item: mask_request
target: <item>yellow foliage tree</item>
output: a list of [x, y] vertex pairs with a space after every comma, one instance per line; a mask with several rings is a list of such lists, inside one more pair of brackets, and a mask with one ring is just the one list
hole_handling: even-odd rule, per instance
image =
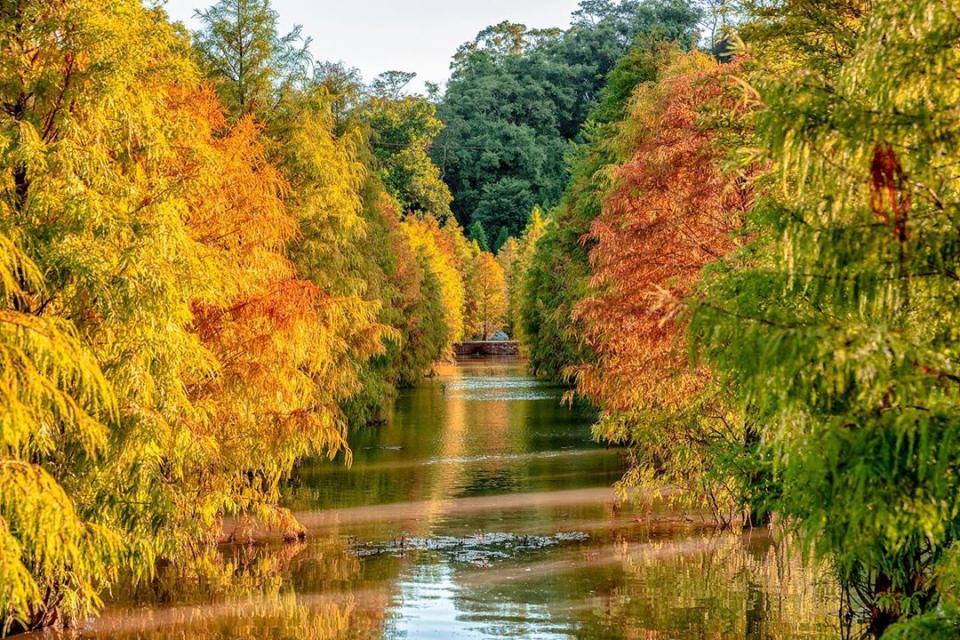
[[[21, 80], [0, 84], [0, 232], [2, 236], [0, 357], [5, 404], [0, 413], [0, 610], [8, 629], [36, 628], [88, 614], [121, 569], [148, 576], [157, 557], [185, 558], [216, 537], [222, 515], [249, 513], [279, 522], [285, 515], [275, 507], [281, 480], [301, 456], [343, 450], [345, 426], [340, 403], [359, 388], [357, 364], [382, 351], [383, 328], [375, 322], [377, 304], [364, 300], [337, 255], [363, 235], [357, 195], [364, 168], [351, 156], [351, 140], [336, 140], [321, 110], [302, 110], [277, 129], [288, 137], [263, 139], [258, 125], [246, 117], [228, 126], [221, 106], [201, 82], [186, 43], [159, 11], [145, 10], [138, 0], [108, 2], [23, 1], [0, 14], [0, 39], [0, 78]], [[295, 238], [294, 262], [286, 254]]]
[[447, 328], [447, 338], [444, 350], [446, 356], [452, 353], [453, 344], [463, 339], [465, 328], [464, 312], [466, 295], [462, 273], [458, 267], [459, 262], [451, 238], [434, 218], [419, 219], [410, 217], [403, 223], [413, 248], [422, 259], [426, 269], [439, 283], [444, 320]]
[[166, 108], [169, 87], [195, 78], [184, 44], [159, 12], [145, 10], [138, 1], [40, 0], [15, 3], [0, 12], [0, 129], [0, 228], [18, 243], [4, 247], [7, 274], [3, 302], [16, 341], [5, 343], [11, 366], [6, 394], [24, 405], [5, 407], [0, 467], [17, 470], [17, 492], [4, 490], [0, 518], [4, 578], [0, 606], [6, 627], [36, 628], [86, 613], [98, 604], [97, 593], [125, 566], [141, 574], [149, 572], [156, 554], [176, 551], [177, 533], [166, 526], [173, 508], [171, 481], [196, 451], [180, 421], [192, 411], [184, 381], [211, 370], [214, 362], [189, 328], [193, 297], [211, 295], [201, 248], [185, 225], [179, 150], [172, 142], [180, 125]]
[[368, 283], [358, 265], [368, 231], [363, 215], [363, 191], [368, 172], [360, 157], [363, 140], [359, 130], [350, 127], [343, 135], [336, 135], [330, 97], [323, 89], [312, 89], [291, 96], [280, 105], [277, 116], [267, 129], [277, 165], [289, 186], [284, 201], [298, 223], [300, 233], [291, 246], [291, 255], [299, 275], [312, 282], [325, 296], [321, 311], [322, 327], [314, 339], [326, 341], [331, 360], [324, 370], [326, 374], [317, 380], [319, 397], [325, 402], [341, 402], [362, 390], [361, 372], [371, 358], [384, 352], [386, 340], [398, 338], [398, 333], [378, 321], [380, 302], [367, 296]]
[[507, 279], [508, 301], [508, 323], [511, 328], [514, 339], [524, 343], [522, 310], [526, 279], [533, 262], [536, 251], [537, 244], [546, 231], [546, 222], [541, 209], [537, 206], [533, 211], [523, 234], [519, 240], [509, 239], [508, 244], [512, 241], [516, 243], [515, 247], [503, 253], [503, 257], [498, 256]]
[[[216, 539], [225, 515], [256, 516], [295, 532], [297, 525], [278, 505], [281, 482], [303, 456], [347, 454], [345, 405], [366, 389], [376, 359], [406, 338], [412, 346], [404, 374], [449, 351], [464, 332], [465, 288], [461, 271], [474, 256], [458, 227], [417, 220], [402, 222], [378, 196], [363, 156], [366, 143], [359, 127], [334, 121], [328, 96], [320, 89], [285, 82], [268, 109], [226, 108], [197, 68], [188, 42], [161, 10], [148, 9], [138, 0], [21, 0], [0, 8], [0, 627], [0, 635], [86, 617], [100, 605], [99, 596], [124, 571], [136, 579], [151, 576], [158, 558], [190, 561]], [[393, 255], [373, 263], [363, 254], [372, 243]], [[383, 301], [410, 312], [410, 319], [382, 307]], [[257, 104], [274, 86], [264, 81]]]
[[[196, 520], [197, 495], [208, 499], [200, 513], [221, 514], [218, 504], [231, 503], [234, 512], [251, 513], [294, 529], [288, 514], [275, 508], [281, 481], [300, 457], [315, 453], [334, 454], [346, 448], [345, 426], [337, 404], [353, 387], [330, 393], [319, 389], [339, 361], [336, 333], [341, 327], [325, 320], [330, 300], [314, 283], [297, 278], [294, 265], [285, 255], [286, 247], [300, 230], [284, 201], [288, 183], [269, 161], [259, 127], [248, 116], [229, 126], [223, 109], [212, 90], [200, 88], [168, 103], [181, 122], [190, 123], [188, 138], [181, 141], [188, 180], [185, 186], [188, 225], [205, 252], [208, 278], [216, 284], [213, 297], [194, 300], [193, 329], [216, 360], [216, 369], [187, 383], [196, 412], [190, 425], [194, 441], [209, 443], [210, 456], [188, 478], [203, 476], [207, 489], [190, 491], [194, 505], [184, 505], [177, 512]], [[222, 471], [217, 477], [208, 472], [209, 465]]]
[[472, 302], [470, 328], [473, 335], [482, 339], [488, 339], [495, 333], [504, 327], [508, 305], [507, 296], [507, 286], [503, 270], [493, 255], [487, 252], [481, 252], [476, 255], [472, 271], [471, 292]]

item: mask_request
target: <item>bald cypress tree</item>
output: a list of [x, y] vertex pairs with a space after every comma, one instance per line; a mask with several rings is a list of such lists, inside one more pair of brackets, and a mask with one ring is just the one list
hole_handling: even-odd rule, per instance
[[194, 34], [194, 44], [207, 75], [214, 81], [221, 98], [232, 114], [258, 114], [272, 109], [277, 104], [277, 97], [308, 79], [312, 70], [312, 60], [309, 52], [310, 40], [302, 35], [302, 28], [298, 25], [285, 35], [280, 34], [278, 27], [278, 14], [271, 6], [270, 0], [220, 0], [210, 8], [195, 12], [201, 26]]
[[960, 15], [956, 2], [836, 0], [829, 2], [791, 0], [761, 7], [761, 21], [749, 31], [757, 61], [752, 80], [763, 107], [758, 123], [761, 145], [777, 179], [754, 209], [746, 235], [754, 241], [710, 278], [694, 318], [694, 335], [706, 360], [738, 390], [740, 401], [763, 431], [763, 440], [784, 489], [772, 504], [820, 556], [835, 564], [855, 612], [864, 615], [873, 634], [880, 637], [895, 623], [928, 611], [941, 624], [956, 591], [954, 547], [960, 533], [960, 385], [958, 257], [960, 253], [960, 180], [957, 176], [960, 122], [955, 106], [960, 98]]

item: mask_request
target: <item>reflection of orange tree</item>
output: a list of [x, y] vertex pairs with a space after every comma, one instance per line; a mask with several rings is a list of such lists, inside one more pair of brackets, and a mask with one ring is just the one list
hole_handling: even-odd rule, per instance
[[[465, 454], [469, 410], [461, 393], [450, 393], [445, 399], [444, 422], [441, 435], [440, 458], [447, 460], [460, 458]], [[455, 463], [444, 463], [437, 466], [437, 475], [431, 486], [423, 524], [428, 533], [445, 514], [445, 502], [455, 494], [456, 487], [461, 484], [464, 473], [464, 465]], [[455, 375], [462, 379], [462, 373], [458, 371]], [[451, 376], [450, 381], [458, 379]]]
[[[526, 423], [526, 414], [530, 409], [529, 402], [517, 402], [506, 399], [487, 397], [482, 403], [478, 403], [481, 391], [474, 388], [473, 393], [466, 394], [461, 390], [449, 393], [444, 397], [444, 421], [439, 456], [447, 462], [438, 466], [437, 476], [430, 489], [430, 507], [426, 522], [432, 525], [443, 517], [447, 504], [470, 479], [470, 465], [460, 460], [466, 456], [491, 454], [482, 464], [488, 472], [498, 471], [511, 464], [509, 460], [493, 457], [506, 452], [511, 439], [511, 431]], [[476, 370], [460, 368], [450, 379], [449, 385], [465, 384], [465, 376], [478, 375]], [[497, 368], [484, 368], [481, 375], [492, 377], [504, 376], [508, 371]], [[528, 469], [524, 467], [523, 473], [529, 473]]]
[[284, 592], [272, 598], [219, 605], [183, 607], [158, 611], [138, 610], [120, 618], [109, 611], [96, 626], [108, 632], [114, 640], [140, 639], [149, 640], [190, 638], [200, 640], [228, 637], [238, 639], [264, 639], [331, 640], [345, 638], [377, 638], [383, 635], [383, 611], [381, 607], [378, 611], [362, 602], [359, 594], [324, 596], [302, 598], [291, 592]]
[[787, 540], [770, 539], [766, 534], [744, 535], [725, 535], [712, 538], [673, 539], [663, 542], [620, 546], [618, 556], [629, 577], [624, 585], [604, 600], [596, 614], [600, 624], [622, 626], [628, 636], [634, 638], [671, 638], [679, 635], [721, 639], [763, 638], [768, 640], [823, 639], [839, 637], [839, 589], [826, 572], [817, 573], [803, 566], [799, 553]]
[[[361, 564], [339, 536], [305, 545], [286, 545], [275, 547], [239, 547], [206, 554], [187, 567], [163, 567], [151, 584], [130, 591], [122, 599], [140, 603], [179, 601], [180, 606], [131, 611], [119, 608], [108, 611], [97, 624], [97, 628], [111, 632], [111, 637], [119, 639], [130, 637], [145, 638], [188, 637], [199, 639], [228, 636], [234, 638], [290, 638], [322, 640], [347, 637], [356, 638], [381, 637], [390, 594], [372, 585], [359, 584]], [[309, 585], [310, 593], [298, 593], [293, 584]]]
[[[494, 455], [504, 452], [511, 438], [511, 424], [519, 430], [520, 426], [512, 421], [513, 407], [524, 403], [520, 403], [499, 399], [488, 399], [482, 402], [482, 410], [477, 410], [476, 405], [469, 413], [471, 422], [468, 428], [473, 431], [476, 453], [490, 454]], [[491, 459], [486, 462], [491, 465], [503, 464]]]

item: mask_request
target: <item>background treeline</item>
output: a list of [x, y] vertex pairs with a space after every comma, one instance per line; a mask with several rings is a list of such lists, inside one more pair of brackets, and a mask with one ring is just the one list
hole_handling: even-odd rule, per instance
[[310, 455], [348, 456], [347, 424], [373, 419], [395, 387], [415, 383], [462, 338], [491, 333], [500, 327], [506, 304], [505, 282], [497, 260], [466, 240], [449, 210], [451, 195], [426, 151], [441, 126], [434, 106], [422, 97], [401, 97], [389, 75], [367, 88], [339, 68], [313, 63], [299, 30], [283, 36], [267, 0], [225, 0], [198, 15], [200, 28], [192, 35], [137, 0], [23, 0], [0, 3], [0, 634], [76, 620], [89, 614], [120, 573], [149, 577], [158, 559], [196, 562], [215, 541], [224, 515], [253, 516], [297, 534], [299, 526], [278, 506], [279, 490], [299, 459]]
[[960, 306], [960, 145], [960, 4], [954, 0], [778, 0], [770, 2], [714, 3], [729, 28], [717, 30], [710, 53], [692, 52], [671, 27], [638, 34], [629, 53], [618, 61], [569, 159], [570, 182], [557, 206], [535, 213], [525, 233], [505, 244], [500, 255], [509, 276], [510, 317], [538, 374], [570, 381], [603, 410], [596, 437], [631, 449], [633, 465], [621, 485], [624, 494], [667, 487], [683, 489], [668, 494], [685, 506], [712, 512], [723, 524], [761, 524], [775, 518], [800, 536], [813, 556], [833, 565], [845, 588], [844, 615], [884, 638], [951, 638], [960, 636], [960, 357], [957, 331]]
[[[441, 100], [439, 114], [445, 126], [431, 150], [454, 196], [453, 210], [459, 222], [476, 236], [480, 227], [497, 250], [508, 237], [522, 233], [533, 206], [554, 207], [562, 198], [569, 175], [565, 157], [582, 138], [581, 128], [600, 99], [611, 71], [631, 48], [638, 36], [655, 34], [689, 48], [695, 42], [702, 11], [688, 0], [624, 0], [620, 2], [584, 0], [573, 16], [569, 30], [532, 30], [521, 24], [506, 22], [484, 29], [474, 41], [464, 44], [453, 58], [451, 79]], [[625, 90], [621, 81], [611, 81]]]

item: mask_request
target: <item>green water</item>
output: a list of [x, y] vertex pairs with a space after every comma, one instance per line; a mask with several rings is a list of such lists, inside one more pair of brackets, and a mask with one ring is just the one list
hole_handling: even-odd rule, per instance
[[609, 488], [624, 470], [623, 454], [590, 442], [591, 411], [561, 405], [562, 391], [527, 377], [517, 362], [480, 362], [452, 368], [439, 377], [399, 396], [386, 424], [352, 435], [353, 468], [322, 462], [303, 467], [286, 501], [311, 533], [305, 544], [272, 544], [231, 546], [188, 575], [166, 569], [154, 584], [112, 594], [104, 615], [81, 631], [81, 637], [169, 639], [300, 638], [425, 638], [448, 639], [510, 638], [779, 639], [837, 638], [835, 595], [829, 581], [805, 569], [789, 545], [766, 532], [720, 535], [679, 518], [647, 518], [644, 513], [618, 507]]

